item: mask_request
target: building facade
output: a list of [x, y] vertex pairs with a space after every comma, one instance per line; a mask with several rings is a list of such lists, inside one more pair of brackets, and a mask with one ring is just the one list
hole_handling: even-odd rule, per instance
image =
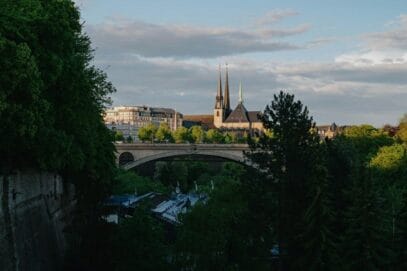
[[167, 123], [171, 130], [175, 130], [182, 125], [183, 119], [183, 115], [173, 109], [167, 108], [160, 108], [144, 106], [120, 106], [107, 109], [104, 115], [104, 122], [109, 129], [119, 131], [123, 133], [124, 138], [131, 137], [133, 141], [138, 141], [138, 132], [140, 128], [152, 124], [158, 126], [162, 123]]
[[329, 138], [330, 139], [342, 133], [348, 126], [338, 126], [335, 122], [330, 125], [322, 125], [316, 126], [317, 132], [321, 139]]
[[238, 103], [234, 110], [231, 110], [229, 87], [229, 81], [228, 70], [226, 66], [226, 74], [225, 83], [224, 96], [223, 96], [221, 71], [219, 71], [219, 76], [217, 88], [217, 93], [215, 101], [214, 114], [214, 126], [219, 129], [224, 130], [249, 132], [251, 135], [255, 132], [261, 132], [264, 130], [263, 125], [259, 117], [261, 113], [260, 111], [249, 111], [245, 108], [243, 100], [243, 92], [241, 82], [239, 85], [239, 98]]

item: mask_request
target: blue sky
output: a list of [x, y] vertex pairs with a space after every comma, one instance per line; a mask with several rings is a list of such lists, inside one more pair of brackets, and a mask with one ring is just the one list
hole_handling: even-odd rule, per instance
[[407, 2], [399, 0], [339, 1], [255, 1], [211, 1], [163, 0], [145, 1], [123, 0], [77, 0], [76, 4], [80, 7], [86, 31], [91, 38], [95, 49], [95, 64], [106, 72], [118, 91], [112, 97], [115, 105], [146, 105], [172, 107], [185, 114], [212, 113], [214, 102], [218, 64], [228, 62], [232, 89], [232, 105], [236, 104], [238, 82], [242, 79], [246, 107], [252, 110], [262, 110], [274, 93], [282, 89], [292, 92], [308, 106], [317, 123], [359, 124], [368, 123], [378, 126], [388, 123], [395, 124], [407, 109]]

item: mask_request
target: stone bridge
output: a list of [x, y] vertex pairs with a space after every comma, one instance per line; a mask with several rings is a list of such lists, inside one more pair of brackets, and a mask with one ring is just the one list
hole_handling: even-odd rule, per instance
[[160, 159], [179, 156], [198, 155], [217, 157], [241, 163], [246, 163], [243, 152], [249, 150], [248, 144], [161, 144], [139, 143], [133, 144], [116, 144], [117, 154], [117, 161], [124, 169], [128, 170], [148, 162]]

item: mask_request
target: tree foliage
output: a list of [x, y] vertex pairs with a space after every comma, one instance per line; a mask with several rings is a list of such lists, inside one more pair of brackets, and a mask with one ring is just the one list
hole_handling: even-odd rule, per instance
[[148, 210], [142, 209], [137, 209], [132, 217], [125, 220], [119, 227], [118, 232], [113, 242], [113, 256], [115, 259], [115, 270], [121, 271], [140, 270], [152, 271], [169, 270], [169, 265], [167, 260], [168, 248], [165, 244], [164, 233], [163, 227], [148, 213]]
[[213, 143], [218, 144], [223, 142], [224, 138], [222, 134], [219, 130], [215, 129], [211, 129], [207, 131], [206, 136], [206, 142], [211, 143]]
[[[92, 51], [89, 39], [82, 31], [79, 13], [72, 1], [63, 1], [25, 0], [23, 1], [4, 1], [0, 10], [0, 59], [1, 63], [0, 86], [0, 139], [8, 144], [2, 144], [0, 152], [3, 159], [1, 171], [5, 173], [26, 167], [31, 167], [58, 172], [77, 185], [79, 198], [91, 202], [106, 192], [113, 172], [115, 157], [113, 151], [112, 136], [102, 121], [102, 113], [109, 100], [107, 96], [115, 90], [108, 80], [105, 73], [91, 65]], [[93, 190], [86, 198], [81, 196]]]
[[407, 114], [405, 114], [401, 119], [399, 125], [399, 129], [396, 134], [397, 138], [402, 141], [405, 142], [407, 142]]
[[173, 139], [172, 135], [171, 130], [167, 123], [163, 122], [162, 122], [157, 130], [155, 134], [155, 138], [160, 142], [171, 142]]
[[192, 126], [190, 129], [191, 136], [192, 140], [196, 143], [203, 143], [205, 140], [205, 132], [202, 128], [201, 126]]
[[176, 129], [173, 134], [173, 137], [175, 141], [175, 143], [187, 143], [191, 141], [191, 136], [188, 129], [184, 127], [180, 127]]
[[158, 128], [152, 123], [140, 128], [138, 132], [138, 136], [141, 141], [149, 141], [153, 144], [156, 134]]
[[263, 135], [258, 142], [251, 142], [251, 151], [248, 155], [249, 159], [260, 169], [268, 173], [269, 177], [264, 179], [273, 183], [263, 185], [269, 189], [278, 197], [278, 218], [275, 225], [281, 260], [281, 269], [286, 270], [297, 270], [304, 266], [311, 266], [315, 270], [319, 270], [330, 264], [330, 256], [325, 248], [330, 246], [331, 236], [328, 224], [330, 220], [330, 207], [327, 192], [327, 174], [324, 151], [317, 134], [311, 131], [315, 125], [308, 113], [308, 109], [299, 101], [295, 101], [293, 95], [280, 92], [266, 108], [262, 117], [263, 127], [273, 131], [273, 136]]
[[164, 186], [161, 182], [153, 180], [149, 178], [140, 176], [135, 173], [131, 171], [126, 171], [121, 169], [117, 169], [115, 176], [112, 190], [112, 194], [116, 195], [127, 194], [132, 194], [136, 193], [141, 195], [150, 192], [164, 193], [168, 193], [168, 188]]

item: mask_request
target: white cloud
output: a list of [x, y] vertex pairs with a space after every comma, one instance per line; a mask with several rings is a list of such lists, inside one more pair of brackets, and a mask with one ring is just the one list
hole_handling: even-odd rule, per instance
[[286, 18], [286, 17], [295, 16], [299, 14], [298, 12], [292, 10], [288, 10], [276, 9], [277, 10], [272, 10], [268, 12], [263, 16], [256, 20], [256, 25], [263, 26], [274, 24]]
[[285, 37], [296, 35], [303, 33], [309, 30], [309, 25], [305, 24], [290, 28], [258, 28], [240, 29], [220, 27], [202, 27], [182, 25], [170, 25], [154, 24], [141, 21], [120, 20], [116, 19], [115, 20], [96, 25], [89, 25], [86, 30], [91, 37], [93, 42], [99, 50], [106, 54], [110, 54], [119, 52], [124, 53], [141, 55], [147, 57], [176, 57], [187, 58], [191, 57], [210, 58], [221, 56], [258, 52], [271, 52], [285, 50], [293, 50], [302, 48], [303, 46], [286, 42], [281, 39]]
[[373, 33], [366, 35], [366, 39], [371, 49], [388, 49], [403, 50], [407, 50], [407, 13], [399, 16], [398, 20], [395, 24], [396, 28], [388, 31], [382, 32]]

